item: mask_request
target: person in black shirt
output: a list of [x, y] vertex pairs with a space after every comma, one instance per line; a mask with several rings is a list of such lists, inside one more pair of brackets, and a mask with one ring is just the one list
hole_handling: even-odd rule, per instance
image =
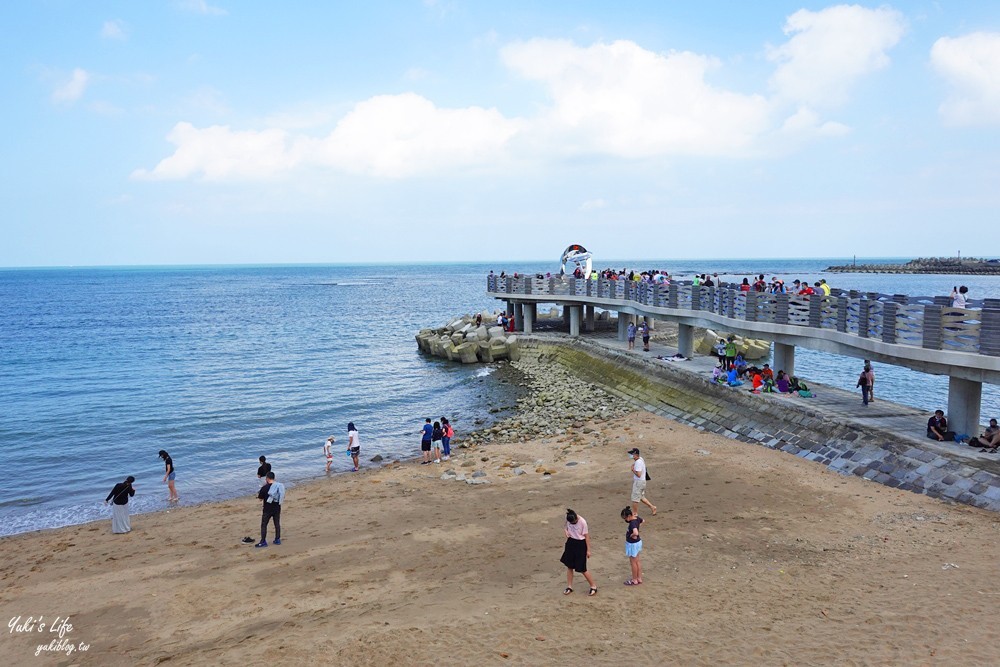
[[113, 505], [112, 522], [112, 532], [116, 534], [127, 533], [131, 531], [128, 506], [129, 498], [135, 495], [135, 491], [132, 485], [134, 477], [129, 475], [124, 481], [116, 484], [108, 495], [105, 501], [106, 506], [110, 501]]
[[258, 499], [263, 500], [261, 524], [261, 541], [254, 546], [258, 548], [269, 546], [266, 540], [268, 522], [273, 519], [275, 531], [274, 545], [281, 545], [281, 534], [280, 521], [281, 505], [284, 495], [284, 486], [275, 481], [275, 473], [269, 471], [266, 475], [266, 482], [258, 492]]
[[265, 480], [267, 473], [271, 471], [272, 467], [270, 463], [266, 462], [266, 457], [262, 455], [259, 458], [260, 465], [257, 472], [257, 477], [261, 485], [266, 484]]
[[160, 450], [158, 454], [160, 458], [164, 460], [165, 464], [165, 473], [163, 481], [167, 483], [170, 494], [167, 502], [175, 502], [180, 500], [175, 488], [175, 469], [171, 456], [164, 450]]
[[927, 425], [927, 437], [939, 441], [954, 441], [955, 436], [955, 432], [948, 430], [948, 422], [942, 410], [937, 410], [931, 418], [929, 418]]
[[639, 555], [643, 546], [641, 537], [639, 533], [639, 528], [643, 521], [634, 511], [631, 507], [625, 507], [621, 512], [621, 518], [629, 524], [626, 534], [625, 550], [630, 562], [631, 578], [623, 583], [628, 586], [634, 586], [642, 584], [642, 569]]

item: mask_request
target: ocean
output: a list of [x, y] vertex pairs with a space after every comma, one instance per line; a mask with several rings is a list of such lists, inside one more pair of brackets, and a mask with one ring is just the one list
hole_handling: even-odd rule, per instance
[[[324, 476], [323, 442], [329, 434], [346, 444], [346, 424], [353, 420], [361, 433], [363, 464], [376, 454], [398, 458], [416, 455], [423, 417], [450, 416], [458, 435], [496, 417], [491, 408], [513, 406], [517, 392], [491, 375], [491, 368], [456, 364], [419, 355], [413, 335], [421, 328], [438, 326], [463, 313], [495, 309], [501, 303], [485, 294], [485, 277], [490, 269], [534, 273], [559, 270], [557, 261], [473, 264], [0, 269], [0, 426], [0, 536], [108, 517], [103, 500], [113, 485], [128, 475], [136, 476], [133, 512], [153, 511], [167, 507], [160, 450], [168, 450], [175, 462], [182, 505], [256, 493], [257, 456], [266, 455], [283, 481], [296, 482]], [[1000, 297], [1000, 277], [822, 273], [845, 259], [771, 260], [708, 260], [595, 261], [597, 267], [661, 268], [678, 277], [710, 271], [732, 279], [761, 273], [814, 280], [822, 276], [834, 287], [916, 295], [948, 294], [955, 283], [969, 285], [971, 298]], [[930, 410], [947, 405], [947, 379], [876, 364], [878, 397]], [[858, 360], [798, 349], [796, 359], [797, 374], [809, 380], [851, 389], [858, 373]], [[1000, 391], [984, 386], [983, 418], [1000, 414]], [[350, 459], [344, 454], [334, 459], [337, 474], [350, 469]]]

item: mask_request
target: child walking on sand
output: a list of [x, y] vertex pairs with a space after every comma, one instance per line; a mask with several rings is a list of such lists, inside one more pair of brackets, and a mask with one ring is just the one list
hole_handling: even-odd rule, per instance
[[626, 535], [625, 551], [630, 561], [631, 573], [631, 578], [623, 583], [627, 586], [633, 586], [642, 584], [642, 570], [639, 555], [642, 549], [642, 542], [639, 532], [639, 527], [644, 521], [635, 514], [631, 507], [625, 507], [621, 512], [621, 516], [628, 524]]

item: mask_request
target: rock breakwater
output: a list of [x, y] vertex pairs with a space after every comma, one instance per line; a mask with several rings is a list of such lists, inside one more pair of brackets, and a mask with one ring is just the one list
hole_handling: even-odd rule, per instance
[[946, 274], [969, 275], [1000, 275], [1000, 259], [956, 258], [918, 258], [905, 263], [897, 264], [857, 264], [833, 266], [827, 267], [827, 271], [837, 273], [881, 273], [904, 274]]
[[491, 314], [484, 312], [477, 315], [464, 315], [439, 328], [420, 330], [416, 336], [416, 341], [421, 352], [435, 356], [467, 364], [478, 363], [491, 363], [503, 360], [517, 360], [519, 356], [517, 337], [512, 333], [506, 332], [503, 327], [496, 324], [498, 313]]
[[513, 370], [520, 375], [520, 385], [526, 392], [518, 401], [514, 414], [498, 421], [488, 428], [471, 433], [461, 441], [466, 447], [492, 443], [524, 442], [540, 437], [563, 437], [592, 440], [601, 437], [600, 429], [595, 424], [620, 418], [634, 412], [635, 408], [610, 395], [598, 386], [582, 379], [564, 367], [541, 356], [533, 356], [510, 362]]

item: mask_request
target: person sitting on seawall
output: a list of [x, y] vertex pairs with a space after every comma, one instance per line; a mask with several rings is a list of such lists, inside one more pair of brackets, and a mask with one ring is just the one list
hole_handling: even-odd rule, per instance
[[776, 388], [779, 393], [788, 393], [791, 391], [788, 377], [783, 370], [779, 370], [775, 381]]
[[927, 437], [939, 441], [954, 441], [956, 433], [948, 430], [948, 423], [943, 411], [939, 409], [929, 419], [927, 423]]
[[738, 379], [738, 374], [734, 366], [727, 371], [727, 384], [732, 387], [741, 386], [745, 383]]
[[743, 377], [747, 370], [748, 366], [746, 361], [744, 358], [742, 353], [738, 353], [735, 359], [734, 364], [736, 368], [739, 377]]
[[768, 379], [773, 381], [774, 377], [773, 372], [769, 365], [770, 364], [765, 363], [761, 372], [762, 379], [766, 382]]
[[724, 384], [727, 380], [725, 372], [723, 371], [721, 362], [718, 362], [712, 372], [712, 378], [713, 382], [720, 384]]
[[980, 447], [982, 452], [996, 453], [1000, 447], [1000, 428], [996, 419], [994, 418], [989, 420], [989, 425], [980, 436], [971, 438], [968, 444], [972, 447]]
[[795, 376], [791, 376], [789, 381], [790, 387], [790, 392], [798, 393], [799, 396], [809, 398], [813, 397], [813, 395], [806, 383]]
[[759, 392], [764, 383], [762, 374], [759, 372], [752, 374], [751, 381], [752, 386], [751, 391], [756, 393]]

